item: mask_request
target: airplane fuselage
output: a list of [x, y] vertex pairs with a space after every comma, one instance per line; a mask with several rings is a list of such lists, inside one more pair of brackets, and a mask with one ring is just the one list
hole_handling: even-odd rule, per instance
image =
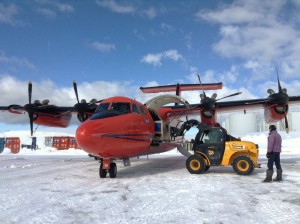
[[154, 121], [146, 107], [140, 103], [132, 99], [124, 97], [113, 97], [102, 101], [93, 115], [79, 126], [76, 132], [76, 138], [77, 142], [82, 149], [89, 153], [102, 158], [129, 158], [144, 154], [150, 153], [153, 151], [160, 151], [158, 152], [169, 150], [175, 147], [174, 144], [166, 149], [165, 146], [157, 147], [150, 147], [155, 135]]

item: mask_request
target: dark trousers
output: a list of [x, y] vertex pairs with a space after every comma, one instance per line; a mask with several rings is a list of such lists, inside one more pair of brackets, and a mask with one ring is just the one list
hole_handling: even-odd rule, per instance
[[270, 158], [268, 160], [268, 170], [273, 170], [273, 165], [275, 161], [275, 165], [277, 169], [281, 169], [280, 158], [280, 152], [271, 152]]

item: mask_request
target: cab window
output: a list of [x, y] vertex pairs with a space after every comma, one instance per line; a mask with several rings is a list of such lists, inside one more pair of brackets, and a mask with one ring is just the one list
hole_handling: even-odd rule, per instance
[[220, 130], [210, 130], [209, 132], [205, 131], [203, 136], [202, 141], [205, 143], [219, 143], [223, 142], [222, 133]]

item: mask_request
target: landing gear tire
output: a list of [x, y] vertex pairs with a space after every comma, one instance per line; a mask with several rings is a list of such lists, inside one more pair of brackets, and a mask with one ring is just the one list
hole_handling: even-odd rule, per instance
[[107, 170], [106, 170], [102, 168], [102, 163], [100, 163], [99, 174], [100, 178], [106, 178], [107, 174]]
[[115, 178], [117, 174], [117, 168], [116, 163], [111, 163], [110, 166], [109, 172], [110, 178]]
[[192, 174], [200, 174], [204, 172], [206, 168], [206, 165], [204, 159], [202, 157], [194, 155], [193, 155], [189, 157], [188, 158], [186, 161], [186, 167], [188, 171]]
[[252, 173], [254, 169], [254, 165], [251, 159], [247, 156], [239, 156], [235, 158], [233, 162], [233, 168], [236, 173], [240, 175], [248, 175]]

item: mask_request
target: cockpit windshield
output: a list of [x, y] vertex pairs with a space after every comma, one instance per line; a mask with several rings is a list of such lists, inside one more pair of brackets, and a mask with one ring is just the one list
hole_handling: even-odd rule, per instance
[[101, 103], [98, 107], [95, 112], [104, 111], [108, 110], [110, 103]]
[[110, 107], [110, 103], [108, 102], [106, 103], [101, 103], [98, 107], [94, 114], [92, 115], [90, 119], [93, 120], [100, 119], [117, 116], [123, 115], [131, 112], [130, 107], [130, 103], [128, 102], [113, 102]]
[[95, 112], [105, 111], [109, 110], [113, 110], [119, 112], [123, 114], [130, 113], [131, 111], [130, 107], [130, 103], [128, 102], [113, 102], [110, 108], [109, 109], [110, 103], [104, 103], [100, 104]]
[[129, 113], [131, 112], [130, 107], [130, 103], [122, 102], [114, 102], [111, 107], [111, 111], [112, 110], [118, 111], [124, 114]]

